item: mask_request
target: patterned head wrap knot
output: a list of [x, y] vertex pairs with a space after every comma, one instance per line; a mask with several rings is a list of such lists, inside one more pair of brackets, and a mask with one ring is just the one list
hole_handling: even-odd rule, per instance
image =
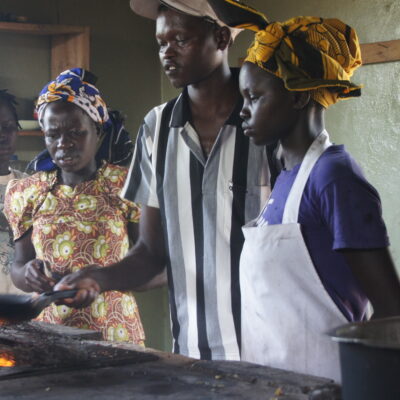
[[317, 17], [298, 17], [282, 22], [269, 23], [263, 14], [235, 0], [209, 0], [219, 18], [229, 25], [245, 28], [257, 32], [253, 43], [249, 49], [245, 61], [252, 63], [282, 79], [287, 89], [293, 91], [309, 91], [312, 98], [326, 108], [340, 100], [346, 98], [360, 96], [362, 87], [349, 81], [353, 73], [361, 64], [361, 53], [358, 38], [354, 29], [337, 19], [325, 19]]
[[95, 87], [96, 77], [90, 72], [80, 68], [74, 68], [63, 72], [53, 81], [49, 82], [42, 90], [37, 101], [37, 110], [40, 123], [43, 112], [47, 103], [58, 101], [63, 101], [72, 103], [84, 110], [94, 122], [104, 125], [109, 121], [109, 117], [106, 105], [100, 94], [99, 90]]

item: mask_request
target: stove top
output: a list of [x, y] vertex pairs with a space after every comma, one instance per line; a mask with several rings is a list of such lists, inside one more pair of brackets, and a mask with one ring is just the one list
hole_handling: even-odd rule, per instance
[[0, 327], [0, 362], [8, 366], [0, 367], [0, 380], [23, 375], [34, 375], [63, 370], [90, 368], [154, 361], [158, 359], [156, 355], [132, 349], [125, 349], [108, 342], [85, 339], [89, 337], [97, 337], [96, 333], [91, 335], [92, 332], [77, 334], [76, 330], [58, 326], [56, 330], [50, 328], [45, 324], [32, 322], [9, 327]]
[[0, 355], [15, 363], [10, 367], [0, 367], [0, 400], [72, 400], [90, 398], [101, 400], [115, 399], [122, 400], [245, 400], [340, 400], [340, 387], [327, 379], [309, 376], [243, 362], [223, 361], [201, 361], [174, 354], [160, 352], [150, 349], [146, 350], [133, 345], [101, 341], [96, 333], [58, 326], [31, 322], [32, 323], [0, 328]]

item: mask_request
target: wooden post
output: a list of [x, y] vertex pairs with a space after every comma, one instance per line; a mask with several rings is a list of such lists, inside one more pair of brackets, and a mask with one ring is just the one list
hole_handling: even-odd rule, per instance
[[51, 40], [51, 79], [55, 78], [60, 73], [67, 69], [75, 67], [80, 67], [85, 69], [89, 69], [90, 65], [89, 59], [90, 57], [89, 28], [84, 28], [83, 33], [60, 35], [52, 35]]

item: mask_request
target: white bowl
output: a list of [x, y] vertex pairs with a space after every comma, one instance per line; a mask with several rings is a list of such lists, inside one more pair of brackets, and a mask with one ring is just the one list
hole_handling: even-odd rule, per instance
[[39, 122], [36, 120], [19, 120], [19, 125], [20, 125], [22, 130], [39, 130], [40, 128]]

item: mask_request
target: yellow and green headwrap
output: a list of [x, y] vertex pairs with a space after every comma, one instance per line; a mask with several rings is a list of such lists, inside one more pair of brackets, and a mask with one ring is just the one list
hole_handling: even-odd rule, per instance
[[361, 92], [361, 86], [353, 84], [350, 79], [355, 69], [361, 65], [361, 53], [358, 38], [354, 29], [337, 19], [325, 19], [317, 17], [296, 17], [284, 22], [269, 23], [263, 14], [245, 5], [234, 0], [208, 0], [219, 18], [231, 26], [249, 29], [257, 32], [253, 44], [249, 49], [245, 61], [253, 63], [282, 79], [287, 89], [293, 91], [310, 91], [311, 97], [323, 106], [327, 107], [342, 99], [359, 96]]

